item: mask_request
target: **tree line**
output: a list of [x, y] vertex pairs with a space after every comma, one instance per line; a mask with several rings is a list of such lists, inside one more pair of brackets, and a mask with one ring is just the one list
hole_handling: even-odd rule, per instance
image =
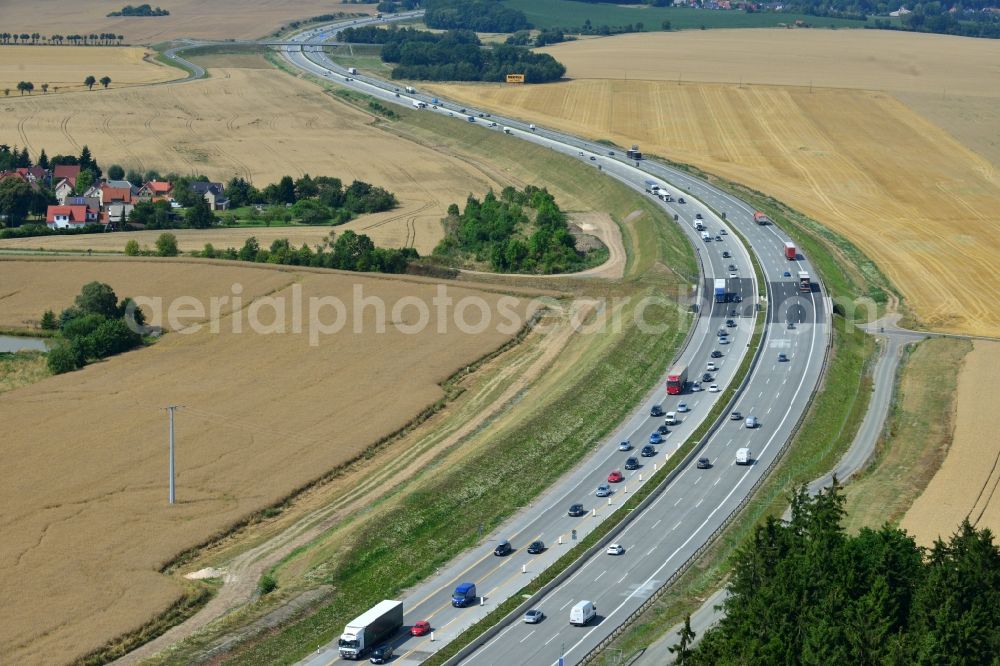
[[736, 551], [724, 618], [706, 633], [696, 649], [689, 648], [693, 633], [687, 624], [673, 650], [679, 665], [712, 664], [996, 664], [1000, 649], [1000, 554], [989, 529], [976, 530], [966, 519], [947, 542], [938, 539], [929, 550], [918, 546], [907, 532], [887, 525], [877, 530], [866, 528], [851, 537], [842, 526], [844, 496], [838, 484], [812, 498], [801, 488], [792, 498], [792, 516], [787, 523], [771, 517]]
[[441, 34], [409, 28], [365, 26], [356, 28], [347, 28], [341, 32], [341, 41], [356, 43], [381, 44], [381, 60], [393, 64], [392, 79], [476, 81], [503, 82], [508, 74], [524, 74], [526, 83], [539, 83], [557, 80], [565, 74], [565, 67], [550, 55], [534, 53], [524, 47], [505, 44], [495, 44], [484, 47], [475, 32], [468, 30], [450, 30]]
[[87, 46], [108, 46], [115, 45], [120, 46], [125, 38], [123, 34], [107, 33], [73, 34], [68, 35], [54, 34], [46, 37], [37, 32], [30, 33], [20, 33], [0, 32], [0, 45], [10, 45], [12, 41], [15, 46], [19, 41], [23, 45], [35, 45], [39, 44], [56, 45], [63, 45], [67, 43], [76, 46], [82, 45]]
[[144, 17], [167, 16], [171, 13], [168, 10], [162, 9], [158, 6], [154, 8], [147, 4], [143, 4], [138, 6], [126, 5], [121, 10], [108, 13], [106, 17]]
[[[97, 80], [93, 75], [88, 75], [84, 80], [83, 85], [87, 86], [90, 91], [96, 83], [100, 83], [106, 90], [112, 81], [110, 77], [106, 75]], [[35, 88], [34, 83], [29, 81], [21, 81], [15, 86], [22, 96], [26, 92], [30, 95]], [[48, 83], [42, 83], [40, 87], [43, 93], [47, 93], [50, 87]], [[7, 96], [10, 94], [10, 88], [4, 88], [4, 95]], [[56, 92], [60, 89], [57, 85], [53, 90]]]
[[493, 271], [550, 274], [581, 270], [591, 264], [586, 253], [577, 251], [575, 239], [569, 232], [566, 216], [546, 189], [528, 185], [521, 191], [509, 186], [504, 188], [498, 198], [491, 189], [481, 201], [469, 195], [464, 209], [460, 213], [457, 203], [449, 205], [448, 216], [444, 221], [445, 235], [432, 253], [439, 261], [456, 266], [487, 263]]
[[75, 370], [94, 360], [101, 359], [133, 349], [143, 343], [142, 336], [136, 332], [144, 323], [143, 313], [129, 297], [119, 302], [115, 292], [109, 285], [94, 281], [83, 286], [73, 305], [61, 311], [57, 317], [52, 310], [46, 310], [41, 317], [41, 328], [57, 332], [57, 344], [47, 354], [47, 363], [51, 372], [59, 374]]
[[889, 13], [900, 8], [900, 2], [893, 0], [790, 0], [784, 3], [784, 11], [797, 12], [817, 16], [853, 19], [865, 21], [870, 17], [878, 17], [867, 28], [925, 32], [975, 37], [1000, 38], [1000, 14], [989, 10], [996, 6], [995, 0], [971, 0], [957, 4], [937, 2], [919, 2], [913, 5], [907, 5], [911, 12], [900, 17], [897, 24], [888, 19]]
[[513, 32], [532, 28], [523, 12], [507, 7], [499, 0], [425, 0], [424, 5], [425, 9], [424, 22], [429, 28], [449, 30], [462, 29], [484, 32]]

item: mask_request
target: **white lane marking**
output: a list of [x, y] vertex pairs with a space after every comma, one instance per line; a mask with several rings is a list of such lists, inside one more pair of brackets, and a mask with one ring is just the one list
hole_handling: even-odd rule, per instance
[[680, 504], [683, 499], [684, 498], [678, 498], [674, 505], [675, 507]]
[[532, 636], [535, 632], [537, 630], [533, 630], [518, 642], [522, 643]]
[[482, 649], [487, 649], [496, 642], [517, 625], [512, 623], [510, 626], [499, 634], [491, 641], [485, 645], [484, 645]]
[[547, 645], [554, 640], [555, 640], [555, 638], [559, 636], [559, 635], [558, 631], [557, 633], [551, 636], [543, 645], [543, 646]]
[[596, 583], [606, 572], [607, 574], [607, 570], [605, 570], [601, 572], [594, 580]]
[[678, 521], [678, 523], [673, 527], [671, 531], [673, 531], [677, 529], [682, 523], [682, 521]]
[[695, 506], [696, 509], [698, 507], [703, 503], [704, 499], [704, 498], [700, 498], [702, 499], [699, 499]]
[[698, 484], [700, 481], [702, 477], [700, 476], [699, 476], [695, 478], [694, 484]]
[[573, 602], [573, 599], [571, 599], [558, 609], [561, 611], [567, 606]]
[[718, 485], [718, 484], [721, 479], [721, 477], [717, 477], [714, 483], [713, 482], [713, 486]]
[[658, 520], [657, 520], [652, 527], [652, 529], [655, 529], [660, 523], [662, 519]]

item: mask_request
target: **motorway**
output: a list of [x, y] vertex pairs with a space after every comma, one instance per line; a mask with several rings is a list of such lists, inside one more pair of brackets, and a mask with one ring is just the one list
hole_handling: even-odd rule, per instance
[[[304, 46], [282, 46], [282, 56], [294, 66], [336, 83], [396, 104], [427, 103], [426, 111], [453, 116], [455, 122], [474, 122], [488, 132], [508, 128], [512, 140], [527, 140], [575, 157], [640, 191], [651, 175], [688, 204], [660, 204], [675, 218], [698, 252], [703, 276], [696, 295], [698, 316], [693, 335], [679, 360], [689, 365], [689, 380], [699, 379], [714, 349], [724, 352], [711, 382], [727, 387], [747, 349], [759, 302], [767, 303], [767, 325], [761, 354], [734, 408], [761, 421], [759, 428], [747, 429], [743, 421], [723, 421], [695, 455], [711, 459], [712, 467], [703, 471], [687, 464], [655, 500], [613, 538], [627, 550], [619, 557], [597, 553], [534, 605], [549, 617], [537, 626], [513, 621], [463, 661], [481, 664], [554, 664], [561, 656], [575, 664], [656, 591], [713, 534], [740, 505], [786, 444], [820, 379], [830, 335], [828, 302], [816, 283], [812, 292], [800, 293], [795, 276], [800, 269], [816, 276], [807, 258], [784, 259], [783, 244], [788, 238], [772, 225], [756, 226], [748, 205], [680, 171], [644, 161], [637, 164], [599, 144], [479, 110], [460, 111], [461, 106], [445, 101], [435, 105], [429, 95], [404, 93], [396, 85], [366, 76], [352, 75], [324, 55], [315, 42], [330, 41], [346, 23], [309, 30], [291, 38]], [[397, 663], [418, 663], [552, 564], [572, 543], [572, 534], [583, 537], [670, 456], [706, 415], [720, 394], [704, 391], [666, 397], [663, 386], [664, 377], [626, 422], [570, 473], [493, 534], [469, 535], [470, 550], [405, 596], [406, 624], [429, 619], [434, 636], [396, 639]], [[637, 452], [618, 452], [617, 442], [628, 439], [639, 449], [662, 420], [648, 416], [652, 404], [674, 412], [681, 401], [690, 408], [652, 458], [642, 458], [643, 467], [627, 473], [623, 468], [625, 458]], [[466, 581], [477, 583], [483, 605], [455, 610], [448, 601], [455, 584]], [[599, 617], [587, 627], [569, 626], [568, 609], [582, 598], [596, 602]], [[710, 297], [713, 278], [726, 277], [728, 289], [742, 302], [715, 304]], [[597, 499], [593, 492], [615, 468], [626, 475], [609, 499]], [[763, 269], [766, 284], [758, 285], [745, 248], [731, 231], [735, 227], [748, 241]], [[335, 642], [319, 648], [305, 663], [315, 666], [339, 661]], [[716, 334], [735, 308], [737, 325], [728, 345], [718, 344]], [[695, 213], [701, 213], [709, 229], [723, 240], [704, 242], [693, 228]], [[494, 543], [509, 538], [516, 551], [507, 557], [492, 556]], [[735, 465], [735, 450], [750, 446], [754, 461], [748, 467]], [[525, 546], [539, 538], [549, 547], [538, 556], [527, 555]], [[589, 514], [570, 519], [566, 508], [580, 501]], [[777, 362], [778, 352], [788, 355], [788, 362]], [[723, 259], [722, 251], [732, 252], [734, 259]], [[738, 266], [730, 278], [729, 263]], [[357, 25], [376, 21], [360, 18]]]

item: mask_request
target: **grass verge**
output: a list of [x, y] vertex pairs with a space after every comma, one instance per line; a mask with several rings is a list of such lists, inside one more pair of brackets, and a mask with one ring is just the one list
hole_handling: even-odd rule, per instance
[[854, 477], [846, 489], [847, 500], [845, 526], [854, 533], [864, 527], [877, 528], [886, 522], [897, 524], [940, 467], [950, 447], [955, 425], [958, 369], [973, 346], [969, 340], [937, 338], [922, 341], [907, 351], [897, 379], [896, 388], [886, 427], [871, 460], [862, 473]]
[[0, 353], [0, 394], [38, 382], [50, 375], [47, 365], [47, 354], [39, 351], [23, 351], [14, 353]]

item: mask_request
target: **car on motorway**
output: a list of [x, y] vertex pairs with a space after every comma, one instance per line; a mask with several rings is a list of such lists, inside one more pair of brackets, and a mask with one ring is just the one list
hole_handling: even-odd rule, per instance
[[578, 156], [582, 157], [584, 156], [584, 152], [580, 151], [578, 152]]
[[686, 204], [686, 199], [685, 201], [684, 197], [680, 197], [677, 199], [677, 203], [682, 204]]
[[461, 108], [459, 111], [459, 113], [466, 113], [466, 109], [465, 108]]
[[667, 413], [665, 417], [664, 424], [671, 426], [677, 425], [679, 422], [677, 418], [676, 413], [672, 411]]
[[714, 350], [711, 354], [711, 358], [721, 358], [723, 355], [721, 351], [719, 350]]
[[785, 278], [791, 277], [791, 273], [788, 271], [784, 271], [783, 273], [783, 277], [787, 277]]
[[726, 322], [726, 326], [729, 328], [733, 328], [737, 326], [736, 322], [732, 319], [727, 319]]
[[651, 445], [647, 445], [643, 447], [640, 453], [641, 456], [646, 457], [653, 457], [657, 454], [655, 448]]
[[702, 374], [702, 381], [705, 382], [711, 382], [713, 378], [713, 376], [707, 372]]
[[711, 384], [708, 390], [709, 392], [718, 393], [720, 390], [718, 384]]
[[627, 470], [636, 470], [640, 467], [640, 463], [636, 457], [629, 457], [626, 461], [624, 467]]
[[745, 427], [748, 429], [753, 429], [759, 426], [759, 422], [755, 416], [750, 415], [746, 417], [745, 422]]
[[736, 265], [731, 263], [730, 265], [729, 263], [728, 270], [731, 271], [735, 271], [737, 270], [737, 266]]
[[571, 505], [568, 511], [568, 515], [571, 517], [580, 517], [586, 514], [586, 511], [583, 505], [578, 503], [576, 503]]
[[716, 235], [715, 237], [715, 241], [720, 242], [722, 242], [722, 238], [720, 235]]
[[724, 344], [729, 344], [730, 341], [728, 337], [720, 337], [718, 341], [720, 345], [721, 344], [726, 345]]
[[613, 470], [608, 476], [608, 483], [617, 483], [622, 482], [624, 478], [622, 472], [618, 470]]
[[702, 220], [703, 218], [701, 214], [700, 213], [696, 213], [695, 215], [695, 219], [698, 220]]
[[615, 556], [624, 554], [625, 550], [620, 544], [612, 544], [607, 547], [606, 553], [610, 555], [615, 555]]
[[730, 420], [735, 421], [740, 421], [744, 418], [743, 417], [740, 411], [736, 410], [738, 411], [733, 411], [730, 415]]
[[696, 465], [697, 469], [708, 469], [712, 467], [710, 459], [706, 457], [701, 457], [703, 458], [699, 458]]
[[735, 272], [730, 272], [728, 276], [729, 278], [734, 279], [738, 278], [738, 274]]
[[494, 550], [494, 556], [505, 556], [510, 554], [514, 551], [512, 547], [508, 540], [504, 539], [497, 546]]
[[615, 154], [615, 152], [613, 151], [608, 151], [608, 156], [614, 156]]
[[784, 353], [779, 353], [777, 358], [778, 362], [784, 362], [788, 361], [788, 356]]
[[700, 382], [695, 381], [697, 382], [692, 382], [691, 389], [692, 392], [700, 392], [702, 389]]
[[717, 336], [721, 338], [722, 337], [728, 336], [728, 332], [723, 328], [721, 328], [717, 330]]
[[374, 664], [386, 664], [392, 657], [394, 649], [392, 645], [388, 644], [385, 644], [374, 649], [370, 657], [370, 662]]
[[787, 328], [790, 330], [795, 329], [795, 323], [796, 322], [789, 320], [787, 324]]
[[721, 235], [728, 235], [728, 231], [725, 228], [721, 228], [718, 233]]
[[544, 543], [540, 540], [536, 540], [529, 545], [527, 549], [527, 553], [532, 554], [539, 554], [545, 551], [545, 547]]
[[594, 156], [590, 156], [590, 161], [596, 161], [596, 157]]
[[664, 415], [664, 411], [660, 405], [653, 405], [650, 410], [650, 417], [660, 417]]
[[631, 446], [630, 441], [626, 440], [619, 443], [618, 448], [619, 451], [628, 451], [632, 449], [632, 444]]
[[661, 434], [657, 430], [649, 435], [649, 443], [654, 445], [662, 443], [663, 439]]
[[731, 254], [729, 251], [725, 251], [722, 253], [722, 257], [725, 258], [731, 258], [732, 255]]
[[610, 486], [607, 484], [600, 484], [595, 493], [597, 497], [609, 497], [612, 493]]
[[737, 315], [737, 311], [734, 307], [733, 309], [731, 309], [729, 313], [729, 317], [736, 317]]
[[430, 623], [425, 620], [415, 622], [410, 631], [411, 636], [422, 636], [426, 635], [430, 633], [431, 627]]
[[665, 423], [658, 426], [657, 431], [660, 435], [667, 435], [669, 431], [667, 426]]
[[719, 370], [719, 369], [714, 362], [711, 361], [707, 363], [706, 369], [711, 372], [715, 372]]
[[531, 609], [524, 614], [523, 619], [524, 623], [529, 624], [536, 624], [541, 622], [546, 617], [542, 611], [535, 609]]
[[677, 407], [677, 411], [682, 413], [687, 412], [689, 411], [689, 407], [686, 402], [679, 402]]

